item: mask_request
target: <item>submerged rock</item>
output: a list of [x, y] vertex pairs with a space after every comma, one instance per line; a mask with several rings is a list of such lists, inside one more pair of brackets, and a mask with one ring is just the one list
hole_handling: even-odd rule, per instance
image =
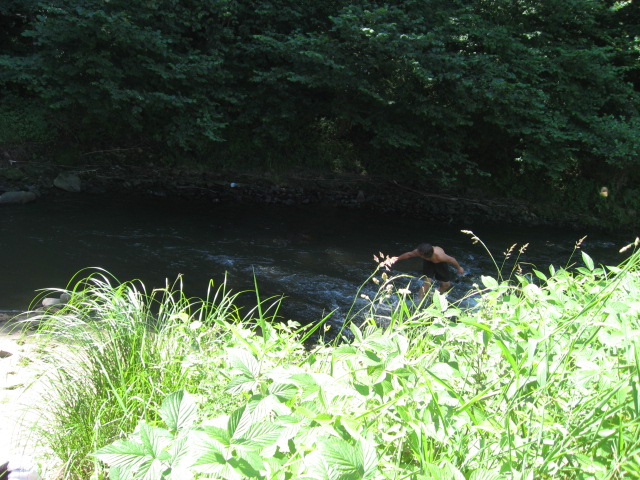
[[0, 195], [0, 204], [20, 204], [27, 203], [33, 201], [37, 198], [36, 194], [34, 192], [26, 191], [10, 191], [4, 193]]

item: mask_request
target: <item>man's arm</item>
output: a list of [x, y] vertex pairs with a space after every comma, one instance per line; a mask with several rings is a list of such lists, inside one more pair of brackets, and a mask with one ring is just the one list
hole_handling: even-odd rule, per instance
[[410, 251], [394, 257], [391, 257], [386, 261], [381, 265], [385, 267], [390, 267], [398, 261], [420, 256], [417, 250], [418, 249], [411, 251]]
[[459, 264], [455, 258], [450, 256], [446, 254], [443, 255], [443, 260], [451, 264], [455, 267], [456, 267], [459, 274], [464, 274], [464, 270]]

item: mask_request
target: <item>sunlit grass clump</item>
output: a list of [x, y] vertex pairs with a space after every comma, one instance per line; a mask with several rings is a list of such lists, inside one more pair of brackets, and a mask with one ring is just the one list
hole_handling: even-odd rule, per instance
[[[638, 363], [640, 340], [640, 252], [617, 267], [597, 267], [584, 252], [581, 266], [572, 270], [559, 268], [494, 278], [484, 277], [475, 294], [479, 302], [474, 309], [464, 309], [438, 294], [416, 310], [405, 288], [396, 289], [388, 276], [359, 326], [351, 322], [352, 341], [304, 346], [310, 330], [271, 321], [277, 308], [258, 309], [241, 316], [230, 293], [221, 288], [214, 298], [199, 302], [185, 299], [179, 286], [149, 295], [130, 283], [113, 286], [101, 276], [80, 283], [67, 307], [45, 319], [40, 332], [60, 344], [52, 361], [55, 369], [51, 398], [42, 405], [48, 421], [42, 428], [45, 440], [55, 446], [69, 478], [104, 478], [121, 479], [253, 478], [258, 479], [562, 479], [636, 478], [640, 473], [640, 373]], [[379, 328], [380, 304], [396, 298], [388, 311], [387, 328]]]

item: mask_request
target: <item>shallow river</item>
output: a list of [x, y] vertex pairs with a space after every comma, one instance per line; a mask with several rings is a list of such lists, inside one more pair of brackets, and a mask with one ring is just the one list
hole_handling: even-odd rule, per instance
[[[197, 204], [163, 198], [149, 199], [116, 199], [105, 196], [77, 196], [71, 195], [39, 200], [31, 204], [0, 207], [0, 311], [25, 310], [40, 288], [65, 288], [76, 272], [86, 267], [101, 267], [122, 281], [141, 278], [149, 290], [172, 282], [182, 273], [188, 295], [204, 297], [211, 278], [217, 286], [227, 277], [227, 284], [235, 291], [252, 289], [254, 274], [262, 296], [285, 295], [281, 315], [304, 322], [315, 321], [334, 309], [338, 318], [350, 307], [360, 287], [375, 269], [373, 255], [381, 251], [386, 254], [398, 255], [425, 241], [442, 247], [465, 268], [466, 274], [455, 281], [452, 297], [464, 293], [483, 275], [497, 275], [488, 253], [459, 230], [471, 229], [486, 243], [500, 265], [505, 250], [514, 243], [530, 245], [519, 259], [546, 271], [549, 264], [566, 265], [577, 240], [588, 234], [582, 247], [597, 263], [616, 264], [624, 258], [617, 251], [633, 238], [548, 228], [498, 227], [448, 224], [440, 225], [410, 218], [376, 214], [357, 209], [326, 208], [317, 206], [285, 207], [245, 205]], [[419, 275], [421, 266], [418, 259], [397, 263], [395, 272]], [[371, 295], [375, 289], [370, 281], [362, 291]]]

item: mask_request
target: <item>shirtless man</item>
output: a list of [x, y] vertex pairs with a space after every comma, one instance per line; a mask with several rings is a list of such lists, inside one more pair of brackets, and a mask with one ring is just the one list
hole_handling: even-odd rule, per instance
[[441, 247], [431, 245], [427, 243], [422, 243], [414, 250], [404, 253], [399, 256], [390, 258], [382, 265], [390, 267], [398, 261], [416, 257], [422, 258], [423, 262], [423, 274], [427, 277], [420, 290], [418, 296], [418, 300], [421, 300], [429, 289], [434, 278], [440, 282], [438, 290], [442, 294], [451, 288], [451, 273], [447, 264], [452, 264], [460, 275], [464, 274], [464, 270], [459, 264], [455, 258], [447, 255]]

